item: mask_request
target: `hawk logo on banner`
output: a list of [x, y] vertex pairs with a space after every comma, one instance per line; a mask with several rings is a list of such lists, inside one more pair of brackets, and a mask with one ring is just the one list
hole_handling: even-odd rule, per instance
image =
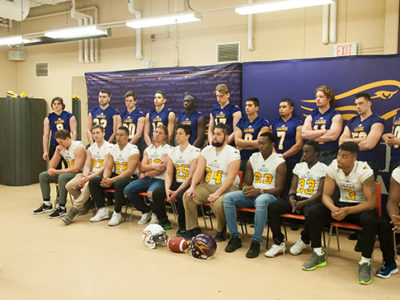
[[[348, 120], [357, 115], [356, 105], [354, 105], [355, 95], [363, 92], [368, 93], [371, 97], [373, 105], [372, 110], [375, 111], [374, 106], [379, 106], [380, 116], [385, 120], [392, 118], [396, 113], [399, 108], [393, 108], [393, 98], [398, 92], [400, 88], [400, 81], [394, 80], [383, 80], [369, 83], [355, 88], [335, 96], [336, 101], [335, 104], [336, 110], [341, 113], [344, 120]], [[315, 100], [301, 100], [302, 104], [301, 107], [303, 111], [303, 116], [307, 116], [309, 112], [315, 109]]]

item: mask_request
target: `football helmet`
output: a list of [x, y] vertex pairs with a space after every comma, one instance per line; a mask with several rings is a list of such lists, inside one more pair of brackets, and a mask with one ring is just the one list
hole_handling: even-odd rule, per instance
[[190, 246], [190, 250], [192, 254], [193, 257], [201, 259], [206, 259], [214, 255], [216, 251], [217, 247], [217, 244], [214, 238], [210, 235], [208, 234], [203, 233], [196, 235], [192, 240]]
[[165, 231], [160, 225], [156, 224], [151, 224], [147, 226], [146, 226], [142, 232], [142, 238], [144, 242], [145, 245], [149, 248], [154, 249], [157, 245], [164, 246], [165, 246], [167, 239], [168, 241], [168, 236], [167, 236]]

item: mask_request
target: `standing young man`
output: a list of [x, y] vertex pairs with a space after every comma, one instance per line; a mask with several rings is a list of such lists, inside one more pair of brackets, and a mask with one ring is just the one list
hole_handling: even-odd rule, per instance
[[229, 102], [230, 94], [230, 90], [226, 84], [218, 84], [215, 89], [215, 93], [217, 100], [218, 104], [214, 105], [211, 110], [209, 123], [208, 134], [208, 142], [211, 146], [213, 139], [213, 135], [216, 125], [220, 124], [224, 124], [228, 126], [229, 131], [228, 144], [232, 144], [234, 141], [234, 134], [236, 127], [237, 122], [239, 121], [242, 116], [242, 114], [239, 107]]
[[126, 109], [125, 111], [121, 112], [120, 116], [122, 124], [124, 127], [128, 128], [129, 132], [129, 142], [136, 145], [141, 138], [143, 133], [145, 120], [145, 114], [140, 110], [136, 107], [137, 101], [137, 96], [135, 92], [130, 90], [125, 93], [124, 97], [125, 101]]
[[302, 129], [302, 138], [305, 140], [314, 140], [320, 143], [320, 147], [321, 151], [319, 161], [327, 165], [328, 165], [336, 158], [337, 154], [338, 145], [337, 141], [342, 131], [343, 121], [342, 116], [334, 109], [335, 97], [333, 90], [328, 86], [320, 86], [315, 91], [316, 104], [317, 108], [313, 110], [311, 114], [306, 118]]
[[176, 117], [174, 112], [169, 108], [165, 105], [167, 101], [165, 93], [161, 91], [156, 91], [154, 98], [154, 102], [155, 108], [148, 113], [146, 115], [144, 133], [144, 139], [146, 146], [150, 146], [152, 143], [152, 139], [155, 132], [158, 127], [165, 126], [167, 127], [169, 133], [168, 138], [168, 143], [172, 141], [174, 132], [175, 119]]
[[114, 142], [115, 136], [120, 123], [120, 119], [118, 111], [111, 106], [110, 107], [111, 93], [107, 90], [100, 90], [98, 99], [99, 105], [90, 111], [88, 115], [87, 132], [87, 137], [91, 146], [94, 141], [91, 132], [92, 127], [95, 125], [101, 125], [105, 130], [105, 140], [111, 143]]
[[190, 144], [198, 148], [202, 147], [204, 143], [205, 127], [205, 122], [206, 124], [205, 118], [202, 113], [196, 110], [197, 98], [193, 95], [189, 94], [184, 97], [183, 104], [185, 110], [180, 112], [176, 120], [177, 125], [182, 124], [190, 126], [192, 130], [189, 141]]

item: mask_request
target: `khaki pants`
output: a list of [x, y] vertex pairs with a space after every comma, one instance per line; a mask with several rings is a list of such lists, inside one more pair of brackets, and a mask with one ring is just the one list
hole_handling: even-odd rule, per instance
[[82, 178], [82, 173], [79, 173], [72, 179], [68, 182], [66, 186], [66, 190], [73, 196], [73, 206], [77, 208], [78, 210], [82, 208], [83, 208], [84, 204], [88, 201], [90, 194], [88, 182], [87, 181], [81, 189], [78, 184], [79, 182]]
[[[184, 195], [183, 199], [183, 203], [185, 208], [186, 226], [186, 230], [190, 230], [199, 227], [198, 218], [197, 205], [201, 205], [208, 202], [208, 196], [216, 191], [220, 186], [218, 185], [212, 185], [205, 183], [201, 183], [196, 186], [194, 192], [194, 197], [191, 199], [187, 199]], [[217, 219], [217, 232], [222, 232], [226, 224], [223, 203], [223, 199], [225, 194], [238, 190], [238, 185], [233, 185], [224, 192], [217, 200], [211, 203], [211, 207]]]

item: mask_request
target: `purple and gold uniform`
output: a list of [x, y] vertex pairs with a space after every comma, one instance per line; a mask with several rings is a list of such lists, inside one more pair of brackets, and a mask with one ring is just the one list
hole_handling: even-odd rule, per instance
[[145, 117], [145, 114], [140, 110], [136, 108], [130, 113], [126, 109], [124, 112], [120, 113], [122, 124], [124, 127], [128, 128], [129, 132], [129, 141], [134, 137], [136, 133], [137, 123], [139, 118], [144, 117]]
[[[296, 131], [299, 126], [302, 126], [302, 122], [296, 117], [293, 116], [285, 122], [281, 117], [276, 120], [272, 123], [272, 129], [275, 140], [274, 148], [277, 153], [282, 154], [289, 150], [292, 146], [296, 144]], [[295, 164], [299, 162], [302, 154], [302, 152], [300, 151], [294, 155], [285, 159], [288, 164]]]
[[58, 143], [54, 137], [55, 132], [59, 130], [65, 129], [66, 130], [71, 131], [70, 126], [70, 120], [72, 116], [73, 118], [73, 114], [69, 112], [63, 110], [60, 115], [58, 115], [54, 112], [50, 113], [47, 117], [49, 121], [49, 123], [51, 134], [50, 145], [56, 146], [59, 144]]
[[[335, 116], [339, 114], [335, 109], [336, 108], [331, 107], [330, 109], [325, 112], [326, 113], [321, 114], [318, 109], [314, 109], [311, 114], [312, 120], [312, 126], [313, 130], [329, 130], [332, 124], [332, 120]], [[335, 141], [325, 142], [319, 142], [320, 146], [321, 152], [333, 152], [337, 151], [338, 147], [338, 142], [336, 139]]]
[[159, 112], [158, 112], [154, 109], [152, 109], [149, 113], [149, 120], [151, 128], [150, 129], [150, 139], [153, 135], [153, 131], [155, 131], [157, 127], [161, 125], [168, 126], [168, 121], [169, 113], [172, 112], [171, 109], [166, 106], [164, 106], [164, 108]]
[[204, 116], [201, 112], [195, 111], [189, 115], [186, 114], [186, 111], [181, 111], [178, 115], [178, 125], [181, 124], [187, 125], [191, 127], [192, 129], [192, 133], [189, 140], [189, 143], [193, 145], [193, 144], [197, 138], [198, 119]]
[[[250, 122], [247, 115], [240, 119], [236, 125], [242, 132], [242, 139], [248, 141], [253, 140], [257, 140], [260, 130], [264, 127], [269, 127], [270, 125], [269, 121], [266, 120], [258, 116], [252, 121], [254, 122]], [[253, 150], [241, 150], [240, 152], [241, 160], [248, 160], [252, 154], [259, 151], [260, 150], [257, 149]]]
[[110, 106], [109, 106], [104, 110], [101, 109], [100, 106], [98, 106], [96, 107], [90, 111], [90, 113], [92, 117], [92, 125], [101, 125], [105, 130], [105, 140], [109, 141], [108, 140], [113, 133], [113, 116], [119, 114], [117, 110]]
[[236, 112], [240, 111], [240, 108], [236, 105], [230, 103], [223, 108], [218, 104], [214, 105], [211, 110], [211, 113], [214, 118], [214, 122], [217, 126], [220, 122], [229, 126], [230, 130], [229, 134], [232, 133], [233, 129], [233, 114]]
[[[372, 126], [376, 123], [380, 123], [384, 125], [384, 120], [376, 114], [374, 113], [361, 122], [360, 116], [355, 116], [348, 122], [347, 126], [351, 133], [351, 138], [360, 138], [367, 137], [370, 131]], [[375, 147], [370, 150], [360, 151], [357, 157], [357, 161], [376, 161], [378, 156], [379, 141], [375, 146]]]

